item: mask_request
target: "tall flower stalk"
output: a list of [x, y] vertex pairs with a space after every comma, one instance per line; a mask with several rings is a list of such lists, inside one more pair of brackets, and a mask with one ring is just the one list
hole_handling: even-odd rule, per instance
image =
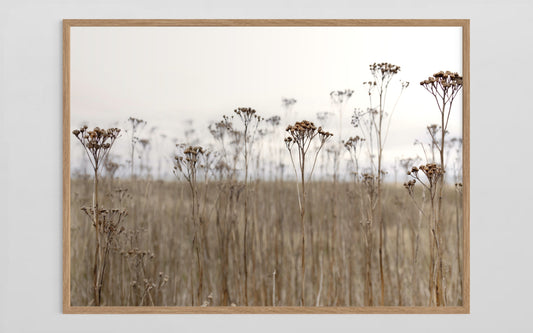
[[[443, 173], [446, 172], [445, 159], [446, 136], [453, 103], [456, 97], [462, 88], [463, 84], [463, 78], [458, 73], [447, 71], [440, 71], [427, 79], [420, 82], [420, 85], [426, 89], [435, 99], [440, 115], [440, 139], [435, 138], [437, 134], [432, 135], [432, 144], [436, 146], [440, 160], [440, 168], [442, 168]], [[435, 301], [437, 306], [445, 306], [446, 304], [444, 267], [443, 269], [442, 246], [438, 251], [434, 250], [438, 243], [443, 244], [442, 238], [441, 227], [443, 216], [442, 205], [444, 182], [444, 177], [441, 177], [438, 191], [437, 210], [437, 216], [435, 228], [436, 237], [432, 247], [432, 251], [436, 251], [437, 259], [436, 272], [430, 271], [430, 294], [435, 296]], [[436, 281], [433, 286], [433, 276], [437, 275]]]
[[244, 156], [245, 171], [244, 186], [245, 195], [244, 196], [244, 223], [243, 246], [244, 277], [244, 304], [248, 306], [248, 269], [247, 265], [248, 255], [248, 241], [249, 209], [249, 191], [248, 187], [249, 171], [249, 164], [252, 153], [251, 152], [255, 138], [255, 136], [259, 123], [264, 119], [256, 114], [256, 110], [249, 108], [239, 108], [233, 111], [239, 116], [243, 124]]
[[86, 125], [78, 129], [74, 129], [73, 134], [83, 146], [91, 165], [94, 173], [93, 184], [93, 195], [92, 206], [90, 209], [84, 208], [84, 212], [91, 217], [96, 234], [95, 253], [93, 269], [93, 299], [95, 307], [101, 305], [101, 294], [109, 252], [109, 246], [114, 237], [120, 230], [119, 225], [126, 213], [123, 211], [114, 210], [110, 212], [102, 209], [99, 204], [98, 194], [99, 174], [101, 167], [105, 165], [106, 160], [112, 147], [120, 132], [119, 128], [101, 129], [97, 127], [90, 131]]
[[[391, 108], [390, 113], [386, 113], [387, 107], [389, 88], [393, 78], [400, 70], [400, 66], [384, 62], [382, 63], [373, 63], [369, 67], [373, 80], [363, 83], [368, 86], [369, 106], [366, 112], [355, 110], [352, 123], [355, 127], [359, 127], [367, 141], [366, 140], [371, 167], [371, 175], [376, 180], [368, 183], [375, 187], [375, 203], [372, 207], [372, 211], [369, 220], [370, 225], [377, 221], [379, 232], [378, 252], [379, 264], [380, 292], [379, 305], [385, 306], [385, 283], [384, 260], [385, 255], [384, 232], [385, 227], [382, 214], [383, 198], [382, 188], [383, 176], [386, 172], [383, 168], [383, 153], [387, 138], [393, 114], [400, 97], [409, 84], [408, 82], [402, 82], [400, 92]], [[370, 285], [368, 280], [365, 285]], [[374, 305], [368, 304], [365, 301], [365, 305]]]
[[[175, 173], [179, 171], [187, 181], [191, 192], [192, 200], [191, 208], [192, 208], [193, 231], [192, 252], [196, 254], [197, 279], [194, 278], [193, 270], [191, 268], [191, 283], [196, 279], [198, 284], [197, 289], [196, 299], [198, 303], [202, 301], [203, 291], [203, 262], [201, 253], [202, 249], [202, 232], [200, 216], [200, 204], [198, 180], [198, 170], [203, 167], [206, 159], [209, 153], [200, 146], [191, 146], [185, 147], [178, 144], [178, 153], [175, 157], [174, 167]], [[195, 306], [195, 298], [193, 293], [192, 302]]]
[[[300, 301], [300, 306], [305, 306], [305, 213], [307, 193], [305, 185], [307, 180], [311, 179], [316, 163], [318, 155], [320, 151], [328, 140], [333, 134], [325, 131], [320, 127], [318, 128], [310, 121], [303, 120], [287, 127], [286, 131], [290, 134], [284, 141], [289, 152], [295, 175], [298, 181], [296, 182], [299, 208], [300, 214], [301, 238], [301, 276], [300, 280], [301, 284]], [[307, 161], [308, 152], [314, 139], [318, 137], [318, 147], [313, 155], [311, 154], [312, 158]], [[311, 168], [309, 173], [306, 177], [306, 162], [311, 162]], [[297, 165], [293, 154], [293, 148], [294, 146], [298, 154]]]
[[[429, 289], [430, 295], [429, 306], [439, 305], [439, 300], [443, 300], [442, 295], [439, 296], [438, 279], [440, 278], [439, 271], [441, 271], [443, 246], [442, 238], [439, 233], [439, 211], [437, 196], [440, 192], [443, 185], [442, 180], [444, 177], [444, 169], [435, 163], [430, 163], [417, 167], [413, 167], [408, 173], [412, 179], [404, 184], [404, 185], [416, 206], [419, 211], [428, 218], [429, 222], [430, 257], [430, 262]], [[423, 186], [429, 198], [430, 204], [430, 209], [429, 214], [424, 213], [422, 206], [416, 202], [414, 191], [415, 185], [417, 182]], [[421, 177], [421, 172], [425, 177]]]
[[131, 117], [129, 117], [128, 120], [131, 126], [131, 171], [130, 175], [132, 178], [135, 176], [134, 169], [135, 149], [135, 145], [139, 140], [139, 139], [136, 135], [137, 131], [141, 129], [146, 125], [146, 121], [137, 118]]

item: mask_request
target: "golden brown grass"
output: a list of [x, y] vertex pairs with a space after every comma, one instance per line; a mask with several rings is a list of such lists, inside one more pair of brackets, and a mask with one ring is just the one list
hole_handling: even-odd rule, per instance
[[[101, 305], [184, 305], [192, 305], [193, 299], [191, 273], [196, 259], [192, 252], [192, 196], [187, 182], [119, 179], [104, 178], [100, 181], [101, 197], [107, 205], [128, 210], [130, 216], [123, 222], [128, 231], [119, 237], [110, 252], [105, 284], [102, 290]], [[306, 210], [306, 257], [305, 304], [324, 306], [364, 306], [365, 274], [365, 247], [359, 222], [360, 184], [342, 182], [335, 186], [330, 182], [314, 182], [307, 183], [308, 198]], [[300, 305], [299, 262], [301, 251], [300, 215], [294, 181], [255, 181], [250, 183], [250, 236], [253, 240], [250, 253], [248, 305], [283, 306]], [[202, 294], [198, 305], [244, 305], [242, 249], [244, 221], [242, 186], [220, 182], [198, 183], [199, 197], [205, 196], [205, 208], [201, 213], [206, 232], [202, 252], [204, 265]], [[383, 218], [388, 221], [384, 233], [388, 256], [384, 256], [384, 273], [386, 286], [385, 305], [427, 306], [429, 298], [428, 280], [431, 257], [429, 251], [429, 221], [419, 212], [402, 186], [384, 183], [383, 188]], [[80, 177], [72, 179], [71, 258], [71, 305], [91, 305], [93, 300], [91, 261], [95, 235], [81, 207], [91, 200], [93, 179]], [[456, 209], [456, 188], [449, 186], [444, 189], [443, 202], [444, 219], [441, 224], [445, 242], [443, 257], [448, 264], [444, 269], [448, 306], [461, 305], [461, 280], [459, 263], [455, 258], [462, 257], [461, 248], [454, 245], [463, 237], [455, 221], [462, 221], [461, 209]], [[336, 236], [332, 233], [329, 200], [337, 186], [339, 191], [338, 206], [341, 211]], [[334, 251], [338, 251], [343, 259], [339, 270], [330, 270]], [[430, 203], [421, 190], [412, 194], [426, 210]], [[372, 280], [379, 281], [379, 271], [371, 270]], [[380, 261], [374, 250], [371, 260], [375, 263]], [[372, 286], [379, 295], [379, 284]]]

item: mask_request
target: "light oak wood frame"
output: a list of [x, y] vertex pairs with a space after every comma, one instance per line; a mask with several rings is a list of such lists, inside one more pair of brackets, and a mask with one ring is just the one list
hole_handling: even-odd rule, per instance
[[[260, 19], [256, 20], [198, 19], [191, 20], [157, 19], [125, 19], [121, 20], [105, 19], [64, 19], [63, 24], [63, 314], [141, 314], [145, 313], [192, 314], [357, 314], [470, 314], [470, 19], [384, 19], [372, 20], [350, 19], [279, 19], [270, 20]], [[72, 306], [70, 302], [70, 137], [70, 35], [71, 27], [188, 27], [257, 26], [283, 26], [306, 27], [331, 26], [345, 26], [430, 27], [445, 26], [462, 28], [463, 78], [463, 209], [463, 305], [450, 307], [403, 307], [396, 306], [376, 307], [260, 307], [256, 306], [242, 307], [192, 307], [188, 306], [134, 307], [106, 306], [101, 307], [87, 306]]]

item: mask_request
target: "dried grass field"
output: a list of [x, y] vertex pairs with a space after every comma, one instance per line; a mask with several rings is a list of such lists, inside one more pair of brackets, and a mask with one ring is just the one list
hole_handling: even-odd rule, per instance
[[[193, 288], [197, 283], [195, 255], [192, 251], [191, 199], [186, 183], [143, 180], [134, 181], [105, 179], [102, 191], [107, 202], [114, 207], [126, 208], [129, 214], [124, 223], [129, 231], [120, 235], [111, 250], [102, 301], [104, 305], [216, 305], [243, 305], [243, 260], [242, 256], [243, 212], [242, 185], [215, 183], [201, 186], [201, 225], [204, 232], [202, 241], [203, 291], [198, 299]], [[360, 220], [361, 185], [350, 183], [335, 184], [315, 182], [309, 185], [306, 255], [306, 305], [335, 306], [364, 306], [364, 237]], [[299, 305], [300, 243], [299, 213], [294, 182], [259, 182], [252, 183], [250, 190], [251, 204], [249, 241], [249, 272], [248, 305]], [[429, 266], [429, 229], [427, 221], [413, 205], [402, 185], [387, 185], [384, 192], [385, 250], [385, 305], [427, 306], [429, 298], [428, 284]], [[90, 305], [93, 300], [91, 261], [95, 239], [93, 228], [80, 208], [91, 199], [92, 180], [75, 178], [72, 182], [72, 224], [71, 233], [72, 305]], [[445, 236], [446, 290], [448, 305], [461, 305], [462, 225], [461, 194], [451, 187], [446, 189], [444, 232]], [[378, 301], [380, 292], [378, 270], [372, 271], [372, 295]], [[372, 255], [372, 265], [378, 267], [378, 254], [375, 250]]]

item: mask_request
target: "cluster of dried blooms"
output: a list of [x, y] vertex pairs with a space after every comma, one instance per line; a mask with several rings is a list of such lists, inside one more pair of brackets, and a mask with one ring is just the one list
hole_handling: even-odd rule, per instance
[[144, 120], [137, 118], [133, 117], [129, 117], [128, 120], [132, 125], [134, 131], [140, 127], [146, 125], [147, 122]]
[[365, 140], [365, 139], [359, 136], [354, 136], [356, 137], [351, 137], [347, 140], [342, 142], [347, 150], [352, 151], [356, 151]]
[[106, 238], [107, 236], [110, 243], [113, 238], [124, 231], [126, 229], [121, 224], [126, 216], [128, 215], [126, 210], [114, 209], [98, 209], [98, 218], [94, 220], [95, 212], [93, 207], [82, 207], [82, 211], [86, 213], [92, 221], [95, 228], [96, 226], [100, 233], [102, 233]]
[[440, 71], [427, 79], [420, 82], [420, 85], [425, 87], [427, 89], [432, 89], [432, 88], [436, 89], [441, 86], [442, 90], [452, 88], [458, 88], [462, 87], [463, 81], [463, 77], [456, 72], [445, 71]]
[[282, 106], [286, 107], [284, 108], [289, 108], [297, 103], [297, 100], [293, 98], [284, 98], [286, 97], [282, 98]]
[[149, 250], [141, 250], [136, 247], [134, 247], [128, 250], [122, 250], [120, 253], [124, 258], [128, 264], [130, 270], [133, 274], [133, 279], [130, 283], [133, 293], [133, 303], [139, 306], [154, 306], [155, 302], [154, 298], [161, 293], [162, 289], [166, 286], [169, 280], [169, 276], [160, 271], [155, 279], [147, 275], [146, 268], [147, 261], [151, 261], [155, 258], [155, 254]]
[[189, 180], [191, 176], [195, 173], [198, 167], [202, 167], [203, 158], [209, 154], [203, 147], [199, 146], [185, 146], [177, 143], [178, 153], [175, 157], [174, 170], [179, 171]]
[[443, 176], [445, 172], [443, 168], [435, 163], [427, 163], [429, 164], [421, 165], [418, 167], [414, 166], [408, 173], [409, 175], [423, 184], [424, 183], [419, 176], [420, 170], [424, 174], [426, 178], [429, 183], [429, 186], [436, 186]]
[[375, 108], [367, 108], [365, 111], [359, 108], [355, 108], [351, 118], [351, 125], [355, 128], [359, 128], [363, 133], [367, 133], [369, 135], [373, 134], [371, 130], [376, 123], [376, 119], [380, 112]]
[[[422, 86], [435, 97], [441, 113], [449, 113], [450, 111], [452, 102], [462, 88], [463, 84], [463, 77], [455, 72], [445, 71], [440, 71], [427, 79], [420, 82], [421, 87]], [[447, 125], [447, 118], [446, 120], [446, 124], [443, 124], [442, 128], [446, 129]]]
[[362, 179], [362, 183], [371, 193], [374, 193], [375, 191], [375, 185], [377, 182], [377, 177], [373, 175], [368, 173], [364, 173], [361, 177]]
[[225, 137], [227, 130], [229, 130], [230, 129], [228, 125], [222, 121], [221, 121], [210, 124], [208, 127], [209, 130], [214, 139], [218, 141], [223, 141]]
[[286, 129], [290, 136], [285, 138], [285, 142], [288, 149], [290, 150], [293, 144], [296, 144], [299, 148], [304, 150], [307, 152], [313, 139], [318, 135], [321, 143], [320, 147], [322, 147], [324, 144], [333, 134], [329, 132], [323, 130], [322, 127], [316, 127], [312, 121], [302, 120], [304, 121], [297, 122], [293, 125], [289, 125]]
[[97, 169], [100, 167], [101, 163], [107, 156], [113, 144], [119, 135], [121, 130], [117, 128], [101, 129], [97, 127], [90, 131], [87, 126], [84, 126], [79, 129], [76, 129], [72, 132], [76, 138], [80, 141], [88, 155], [93, 168]]
[[333, 103], [337, 104], [341, 104], [351, 98], [354, 93], [354, 91], [350, 89], [346, 89], [344, 90], [337, 90], [330, 92], [330, 97]]
[[234, 110], [234, 113], [238, 115], [245, 124], [249, 124], [250, 123], [254, 120], [264, 120], [264, 118], [260, 117], [257, 113], [255, 109], [248, 107], [242, 107]]
[[[212, 137], [216, 140], [220, 147], [221, 156], [222, 158], [218, 160], [216, 169], [219, 175], [226, 173], [231, 174], [232, 178], [235, 177], [236, 171], [234, 167], [232, 171], [229, 158], [230, 159], [228, 150], [233, 149], [232, 158], [233, 166], [235, 166], [241, 151], [241, 143], [243, 135], [240, 131], [234, 128], [233, 122], [233, 116], [223, 115], [223, 119], [221, 121], [210, 124], [208, 128]], [[225, 140], [229, 138], [229, 142]]]
[[359, 174], [359, 158], [358, 158], [362, 147], [365, 141], [365, 139], [359, 136], [354, 136], [356, 137], [351, 137], [347, 140], [342, 142], [345, 148], [348, 152], [349, 152], [351, 160], [354, 165], [355, 169], [352, 173], [357, 177]]
[[416, 180], [415, 179], [411, 179], [406, 182], [405, 181], [403, 185], [407, 190], [409, 195], [412, 196], [414, 195], [414, 188], [416, 184]]
[[369, 66], [371, 73], [376, 73], [376, 74], [380, 73], [382, 76], [389, 75], [397, 74], [400, 70], [400, 66], [392, 64], [386, 62], [382, 62], [380, 63], [374, 63], [370, 65]]
[[271, 117], [270, 117], [266, 119], [266, 122], [272, 126], [273, 127], [275, 127], [279, 125], [281, 120], [281, 117], [276, 115]]

